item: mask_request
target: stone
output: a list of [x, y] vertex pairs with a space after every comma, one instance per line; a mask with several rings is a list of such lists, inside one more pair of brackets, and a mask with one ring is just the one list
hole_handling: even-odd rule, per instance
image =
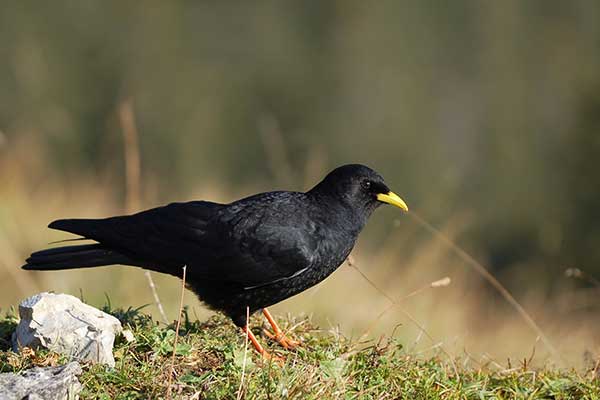
[[76, 297], [65, 294], [56, 294], [44, 292], [33, 296], [23, 301], [19, 306], [20, 321], [13, 335], [13, 350], [18, 351], [23, 347], [38, 348], [42, 347], [71, 357], [76, 360], [96, 362], [106, 364], [114, 368], [115, 362], [112, 352], [115, 336], [121, 332], [122, 328], [118, 319], [82, 302]]
[[69, 400], [78, 399], [78, 394], [81, 390], [82, 386], [77, 378], [82, 372], [80, 365], [75, 361], [65, 365], [56, 367], [38, 367], [27, 370], [19, 374], [15, 373], [4, 373], [0, 374], [0, 399], [5, 400], [19, 400], [23, 399], [34, 400]]

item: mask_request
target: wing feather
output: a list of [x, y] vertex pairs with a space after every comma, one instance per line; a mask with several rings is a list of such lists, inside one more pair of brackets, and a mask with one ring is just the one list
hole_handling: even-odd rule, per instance
[[71, 232], [96, 241], [125, 255], [135, 261], [137, 265], [178, 276], [183, 265], [188, 265], [188, 275], [193, 279], [238, 285], [242, 288], [257, 287], [287, 278], [303, 272], [313, 266], [314, 256], [318, 243], [315, 227], [311, 225], [297, 193], [289, 192], [272, 192], [227, 205], [201, 201], [171, 204], [132, 215], [114, 217], [98, 220], [62, 220], [54, 222], [51, 227]]

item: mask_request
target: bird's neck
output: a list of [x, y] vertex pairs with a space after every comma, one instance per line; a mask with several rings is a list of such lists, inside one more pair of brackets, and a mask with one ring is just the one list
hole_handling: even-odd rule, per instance
[[335, 229], [341, 229], [351, 236], [356, 237], [364, 227], [371, 212], [366, 212], [362, 209], [358, 210], [351, 204], [345, 201], [334, 193], [314, 189], [306, 193], [306, 194], [316, 206], [314, 209], [319, 210], [324, 214], [319, 217], [326, 224]]

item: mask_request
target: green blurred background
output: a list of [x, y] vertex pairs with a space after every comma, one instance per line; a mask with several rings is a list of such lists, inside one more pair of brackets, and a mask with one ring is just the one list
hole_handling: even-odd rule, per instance
[[[167, 1], [3, 1], [0, 22], [0, 236], [4, 241], [0, 278], [4, 281], [0, 304], [5, 307], [27, 294], [30, 283], [14, 281], [41, 280], [50, 278], [13, 272], [28, 253], [64, 236], [45, 231], [46, 223], [60, 217], [97, 217], [124, 212], [125, 183], [122, 130], [117, 111], [124, 100], [132, 104], [139, 133], [143, 208], [196, 197], [227, 202], [263, 189], [307, 189], [330, 169], [343, 163], [360, 162], [377, 169], [419, 215], [441, 228], [453, 225], [453, 238], [485, 264], [518, 297], [535, 288], [544, 297], [554, 296], [565, 284], [564, 269], [576, 266], [592, 277], [600, 273], [600, 2], [588, 1], [539, 1], [377, 1], [263, 1], [257, 2]], [[375, 216], [360, 242], [365, 254], [375, 252], [393, 234], [400, 251], [432, 238], [410, 219], [386, 209]], [[87, 292], [107, 292], [134, 282], [116, 278], [110, 288], [88, 287]], [[77, 292], [82, 282], [55, 288]], [[378, 266], [368, 262], [363, 269], [376, 274]], [[575, 289], [594, 286], [581, 280], [574, 283]], [[402, 263], [387, 273], [402, 276]]]

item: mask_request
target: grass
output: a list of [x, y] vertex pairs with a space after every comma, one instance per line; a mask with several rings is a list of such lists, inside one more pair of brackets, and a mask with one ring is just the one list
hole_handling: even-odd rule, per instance
[[[526, 362], [504, 368], [489, 366], [478, 368], [461, 367], [461, 359], [449, 360], [442, 354], [421, 358], [405, 348], [396, 337], [383, 337], [376, 342], [361, 342], [345, 337], [335, 330], [323, 331], [314, 326], [309, 319], [286, 319], [280, 321], [283, 329], [291, 329], [294, 337], [303, 340], [303, 346], [295, 351], [284, 350], [262, 337], [270, 351], [284, 358], [282, 363], [264, 361], [250, 349], [246, 351], [244, 338], [231, 322], [218, 314], [205, 321], [191, 321], [185, 311], [177, 346], [171, 390], [173, 398], [192, 399], [338, 399], [561, 399], [600, 399], [600, 380], [597, 367], [583, 371], [553, 369], [549, 367], [532, 369]], [[112, 310], [104, 307], [133, 332], [136, 341], [128, 342], [121, 337], [116, 341], [114, 352], [117, 365], [112, 370], [100, 365], [83, 365], [84, 372], [80, 379], [84, 387], [81, 399], [132, 399], [165, 398], [167, 393], [175, 333], [174, 325], [161, 325], [138, 309]], [[32, 351], [16, 354], [9, 350], [10, 334], [18, 322], [13, 313], [0, 318], [0, 372], [17, 372], [35, 365], [56, 365], [66, 362], [64, 357], [44, 351]], [[260, 336], [262, 319], [252, 316], [251, 323], [256, 334]]]

